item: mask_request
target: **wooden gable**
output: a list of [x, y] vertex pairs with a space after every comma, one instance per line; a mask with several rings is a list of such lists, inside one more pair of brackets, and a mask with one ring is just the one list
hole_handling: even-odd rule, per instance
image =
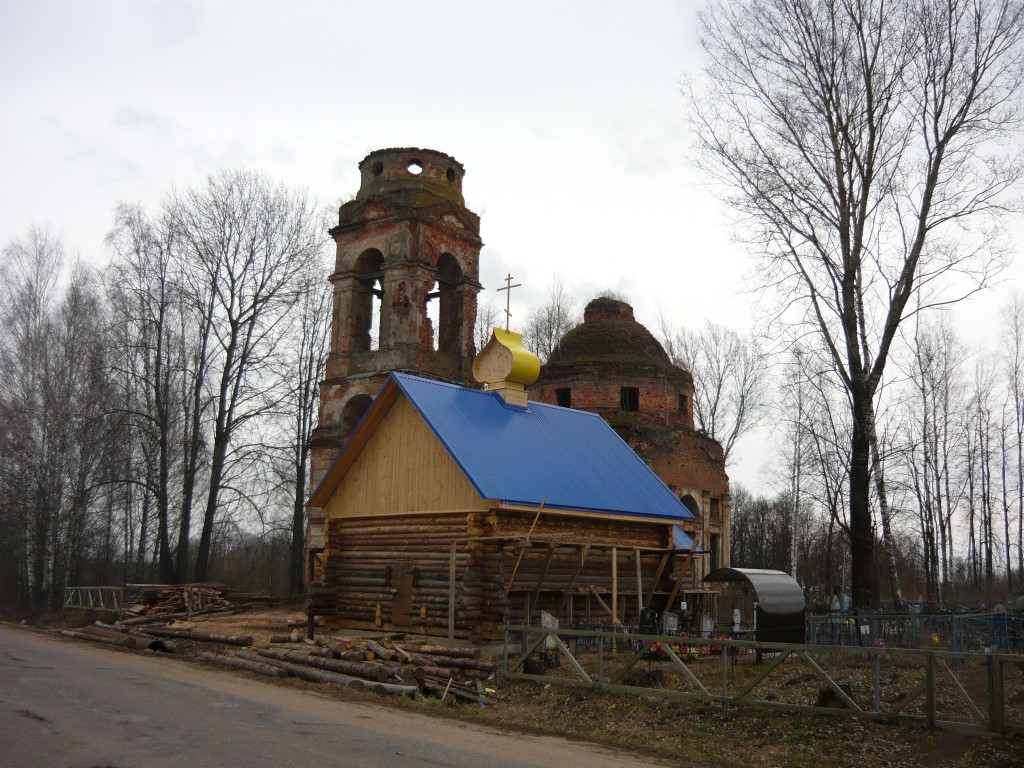
[[420, 415], [405, 396], [399, 394], [361, 445], [351, 445], [347, 450], [358, 450], [358, 455], [349, 459], [350, 465], [323, 509], [327, 518], [378, 516], [419, 512], [459, 511], [464, 512], [486, 509], [486, 504], [457, 464]]

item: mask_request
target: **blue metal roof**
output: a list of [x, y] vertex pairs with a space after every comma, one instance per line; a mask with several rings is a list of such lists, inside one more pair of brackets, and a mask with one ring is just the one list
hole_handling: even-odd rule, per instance
[[693, 551], [698, 552], [703, 552], [702, 547], [694, 547], [694, 539], [678, 525], [673, 525], [673, 547], [677, 550]]
[[598, 414], [532, 402], [525, 408], [508, 404], [497, 394], [393, 372], [390, 377], [415, 407], [482, 497], [512, 504], [538, 506], [544, 500], [547, 507], [650, 517], [689, 519], [695, 517]]

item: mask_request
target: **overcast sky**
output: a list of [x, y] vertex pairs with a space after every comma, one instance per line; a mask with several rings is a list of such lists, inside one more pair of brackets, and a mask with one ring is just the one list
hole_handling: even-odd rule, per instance
[[[99, 265], [107, 261], [103, 240], [118, 202], [139, 201], [154, 210], [169, 188], [195, 185], [216, 168], [252, 168], [334, 205], [358, 191], [358, 162], [373, 148], [423, 146], [451, 154], [467, 168], [464, 191], [468, 206], [482, 216], [481, 303], [490, 299], [508, 271], [525, 286], [513, 293], [513, 316], [522, 319], [530, 305], [539, 303], [557, 273], [582, 304], [609, 287], [628, 295], [639, 319], [654, 331], [660, 311], [680, 325], [696, 328], [708, 318], [745, 333], [752, 323], [748, 297], [738, 289], [752, 262], [729, 237], [728, 216], [694, 168], [679, 84], [686, 75], [699, 75], [702, 59], [696, 40], [696, 0], [645, 0], [641, 2], [430, 0], [315, 1], [0, 0], [0, 245], [25, 234], [33, 223], [61, 232], [68, 249]], [[749, 487], [767, 489], [759, 474], [770, 453], [760, 435], [738, 446], [739, 461], [729, 474]]]

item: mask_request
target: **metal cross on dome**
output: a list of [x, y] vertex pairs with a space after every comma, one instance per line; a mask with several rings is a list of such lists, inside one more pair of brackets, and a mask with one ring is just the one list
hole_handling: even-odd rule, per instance
[[513, 277], [509, 272], [505, 278], [506, 286], [501, 288], [496, 289], [496, 292], [506, 291], [506, 306], [505, 310], [506, 318], [506, 326], [505, 330], [509, 332], [509, 324], [511, 316], [510, 309], [510, 305], [511, 289], [517, 287], [521, 287], [523, 284], [512, 284]]

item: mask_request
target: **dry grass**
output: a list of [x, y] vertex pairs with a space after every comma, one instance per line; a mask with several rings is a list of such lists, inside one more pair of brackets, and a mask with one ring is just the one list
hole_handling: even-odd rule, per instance
[[[527, 733], [555, 735], [609, 746], [629, 753], [660, 758], [671, 764], [728, 768], [743, 766], [773, 766], [799, 768], [869, 768], [880, 766], [915, 768], [1019, 768], [1024, 765], [1024, 736], [997, 737], [982, 733], [927, 728], [902, 724], [883, 724], [837, 716], [786, 713], [749, 708], [730, 709], [679, 699], [598, 691], [520, 681], [504, 681], [497, 677], [489, 683], [508, 700], [488, 707], [472, 705], [446, 706], [437, 701], [418, 702], [291, 680], [276, 683], [304, 689], [310, 687], [340, 700], [370, 702]], [[207, 617], [205, 621], [184, 623], [214, 633], [252, 635], [258, 645], [267, 644], [270, 635], [285, 632], [287, 620], [303, 617], [297, 610], [270, 609]], [[780, 701], [811, 703], [823, 684], [803, 665], [787, 663], [756, 689], [759, 697]], [[867, 705], [872, 694], [871, 667], [839, 656], [819, 661], [836, 679], [851, 685], [855, 699]], [[884, 670], [884, 701], [892, 702], [912, 688], [923, 674], [919, 666], [909, 664]], [[950, 682], [940, 685], [939, 710], [965, 716], [962, 701]], [[720, 667], [714, 659], [692, 665], [704, 683], [711, 691], [720, 687]], [[731, 687], [742, 685], [759, 670], [747, 662], [730, 671]], [[663, 668], [666, 686], [683, 684], [666, 662], [641, 663], [638, 669]], [[982, 679], [972, 670], [960, 675], [974, 695]], [[83, 617], [75, 614], [73, 623], [81, 626]]]

